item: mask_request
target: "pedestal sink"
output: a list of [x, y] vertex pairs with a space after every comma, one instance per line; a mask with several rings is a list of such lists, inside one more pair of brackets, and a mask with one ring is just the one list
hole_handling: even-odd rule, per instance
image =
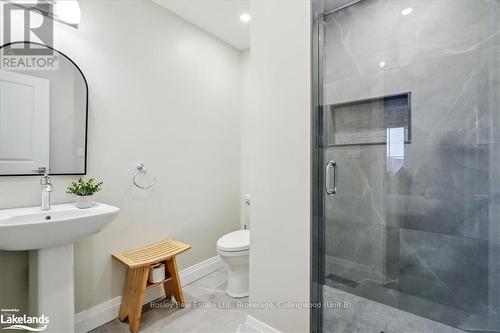
[[49, 317], [49, 322], [44, 332], [65, 333], [74, 332], [74, 300], [73, 243], [98, 232], [110, 223], [119, 210], [115, 207], [100, 203], [96, 203], [93, 207], [86, 209], [79, 209], [73, 204], [63, 204], [53, 205], [50, 211], [41, 211], [39, 207], [34, 207], [0, 210], [0, 250], [13, 251], [20, 251], [29, 250], [29, 281], [30, 313], [33, 315]]

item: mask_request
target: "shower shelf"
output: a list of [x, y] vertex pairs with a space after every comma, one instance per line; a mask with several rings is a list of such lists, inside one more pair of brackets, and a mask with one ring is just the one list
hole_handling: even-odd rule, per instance
[[372, 145], [386, 145], [389, 131], [396, 131], [391, 134], [393, 138], [395, 133], [401, 137], [400, 141], [406, 144], [411, 143], [411, 91], [397, 94], [336, 104], [328, 105], [323, 108], [323, 128], [324, 134], [322, 147]]

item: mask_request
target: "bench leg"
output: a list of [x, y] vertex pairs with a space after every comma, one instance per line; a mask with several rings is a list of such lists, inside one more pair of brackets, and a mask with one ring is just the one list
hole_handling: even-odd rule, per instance
[[131, 269], [128, 269], [126, 283], [120, 308], [119, 315], [118, 317], [121, 322], [125, 321], [128, 316], [128, 313], [130, 301], [132, 290], [132, 286], [134, 278], [135, 270]]
[[182, 309], [185, 305], [185, 302], [183, 293], [181, 287], [175, 256], [165, 262], [168, 271], [172, 279], [164, 283], [164, 288], [166, 297], [174, 296], [177, 302]]
[[[149, 266], [141, 267], [130, 269], [131, 272], [129, 276], [130, 278], [127, 282], [128, 286], [130, 281], [130, 289], [128, 294], [122, 303], [123, 312], [127, 311], [127, 315], [129, 319], [129, 327], [131, 332], [137, 333], [139, 329], [140, 321], [144, 299], [144, 294], [146, 289], [148, 276], [149, 272]], [[122, 308], [120, 311], [120, 315], [122, 315]]]

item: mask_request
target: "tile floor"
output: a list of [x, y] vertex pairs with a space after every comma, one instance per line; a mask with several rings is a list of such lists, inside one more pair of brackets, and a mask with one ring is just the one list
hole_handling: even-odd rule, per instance
[[[166, 299], [161, 299], [144, 306], [141, 320], [140, 333], [150, 332], [187, 333], [222, 333], [249, 332], [244, 324], [247, 313], [248, 298], [234, 299], [225, 294], [227, 269], [223, 268], [188, 285], [183, 287], [187, 308], [181, 309], [171, 308], [172, 303]], [[129, 333], [128, 323], [116, 319], [95, 329], [91, 333]]]
[[[380, 332], [391, 333], [464, 333], [464, 331], [443, 324], [399, 309], [348, 293], [344, 291], [324, 285], [323, 296], [325, 304], [330, 304], [329, 309], [324, 312], [324, 332], [347, 333], [376, 333]], [[476, 332], [486, 332], [481, 330]]]

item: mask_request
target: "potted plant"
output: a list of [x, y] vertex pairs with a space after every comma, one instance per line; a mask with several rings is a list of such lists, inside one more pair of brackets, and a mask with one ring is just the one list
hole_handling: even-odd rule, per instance
[[93, 204], [93, 198], [94, 194], [102, 189], [103, 182], [97, 182], [93, 177], [86, 181], [81, 176], [76, 182], [72, 182], [71, 186], [68, 187], [66, 193], [76, 195], [76, 206], [82, 209], [91, 207]]

